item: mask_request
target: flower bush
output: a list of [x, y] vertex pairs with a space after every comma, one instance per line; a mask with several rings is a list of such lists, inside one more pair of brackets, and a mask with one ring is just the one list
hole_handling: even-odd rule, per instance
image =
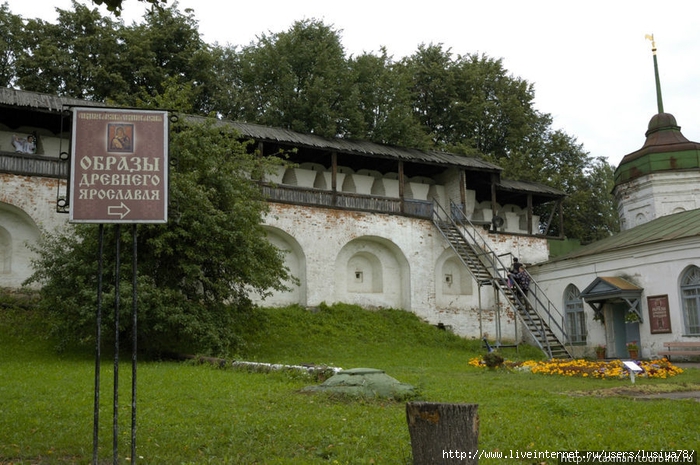
[[[574, 376], [595, 378], [614, 379], [629, 378], [629, 371], [624, 368], [622, 361], [618, 360], [607, 361], [592, 361], [581, 359], [553, 359], [546, 361], [531, 361], [519, 362], [505, 361], [504, 366], [510, 368], [519, 368], [528, 370], [534, 373], [548, 375]], [[648, 361], [639, 361], [639, 365], [644, 371], [635, 375], [638, 377], [659, 378], [663, 379], [681, 374], [684, 370], [673, 365], [666, 358]], [[476, 357], [469, 360], [468, 365], [476, 367], [486, 367], [482, 357]]]

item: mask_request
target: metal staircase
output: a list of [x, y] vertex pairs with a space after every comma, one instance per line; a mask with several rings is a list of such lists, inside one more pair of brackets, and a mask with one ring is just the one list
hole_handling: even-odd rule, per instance
[[566, 326], [564, 317], [547, 297], [534, 280], [532, 280], [527, 294], [515, 283], [509, 287], [507, 283], [507, 268], [502, 262], [500, 257], [488, 245], [472, 223], [462, 213], [459, 207], [452, 203], [449, 214], [438, 203], [434, 201], [433, 222], [480, 286], [492, 286], [496, 291], [496, 295], [501, 297], [518, 317], [537, 345], [549, 358], [572, 358], [567, 342]]

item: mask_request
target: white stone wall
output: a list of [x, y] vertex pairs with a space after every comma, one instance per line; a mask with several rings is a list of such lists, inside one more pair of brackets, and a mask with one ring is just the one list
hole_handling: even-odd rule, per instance
[[[498, 333], [496, 323], [500, 319], [502, 340], [517, 340], [513, 315], [496, 305], [492, 288], [487, 286], [480, 288], [457, 258], [432, 222], [428, 220], [392, 215], [298, 206], [273, 203], [265, 222], [269, 240], [281, 249], [287, 251], [286, 262], [292, 272], [302, 283], [291, 292], [275, 293], [261, 304], [267, 305], [283, 305], [294, 303], [306, 306], [338, 302], [356, 303], [369, 308], [390, 307], [410, 310], [432, 324], [443, 324], [462, 336], [480, 337], [483, 333], [494, 339]], [[0, 286], [19, 287], [30, 275], [32, 254], [25, 245], [36, 241], [43, 230], [50, 231], [67, 225], [69, 215], [56, 213], [56, 199], [59, 187], [64, 195], [65, 182], [54, 179], [1, 174], [0, 184]], [[546, 240], [532, 237], [497, 234], [488, 235], [480, 228], [476, 228], [484, 237], [484, 242], [500, 253], [513, 253], [527, 264], [547, 260], [548, 250]]]
[[616, 187], [615, 193], [622, 230], [630, 229], [660, 217], [671, 214], [700, 208], [700, 173], [696, 170], [661, 172], [644, 176]]
[[68, 215], [56, 213], [56, 202], [58, 183], [56, 179], [0, 174], [0, 287], [19, 287], [31, 274], [31, 260], [35, 255], [27, 246], [36, 242], [43, 230], [49, 232], [61, 227], [67, 223]]
[[[410, 310], [432, 324], [442, 323], [463, 336], [478, 337], [487, 332], [491, 338], [497, 334], [496, 321], [500, 318], [502, 339], [517, 339], [513, 315], [498, 307], [501, 313], [497, 316], [493, 289], [488, 286], [480, 288], [466, 269], [460, 265], [456, 256], [431, 221], [401, 216], [273, 204], [265, 222], [278, 247], [288, 251], [287, 263], [293, 273], [302, 279], [302, 286], [290, 293], [279, 293], [261, 303], [268, 305], [282, 305], [297, 303], [307, 306], [339, 302], [355, 303], [371, 308], [390, 307]], [[523, 262], [529, 263], [546, 260], [548, 253], [547, 243], [544, 239], [500, 234], [486, 236], [483, 241], [499, 253], [516, 253]]]

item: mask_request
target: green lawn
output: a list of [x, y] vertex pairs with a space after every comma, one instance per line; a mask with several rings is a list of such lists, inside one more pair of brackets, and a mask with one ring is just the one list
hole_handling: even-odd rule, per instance
[[[247, 345], [231, 358], [288, 364], [313, 363], [349, 368], [362, 367], [381, 368], [398, 380], [419, 387], [420, 400], [479, 404], [481, 450], [521, 456], [523, 451], [700, 449], [699, 403], [688, 400], [636, 401], [630, 397], [595, 395], [631, 385], [629, 380], [591, 379], [541, 375], [505, 369], [491, 370], [467, 366], [468, 359], [483, 352], [478, 341], [467, 341], [422, 323], [410, 313], [393, 310], [371, 311], [340, 305], [313, 312], [297, 308], [261, 310], [255, 329], [241, 332]], [[356, 400], [300, 393], [300, 389], [316, 381], [295, 372], [255, 373], [189, 362], [140, 361], [138, 372], [138, 464], [404, 464], [412, 462], [404, 402], [369, 399]], [[92, 450], [94, 361], [91, 348], [56, 354], [53, 341], [41, 337], [47, 324], [30, 310], [0, 309], [0, 464], [36, 464], [91, 463]], [[130, 455], [131, 366], [129, 349], [122, 349], [120, 370], [119, 453], [123, 464]], [[112, 359], [107, 357], [102, 364], [102, 401], [100, 431], [100, 463], [112, 463]], [[669, 379], [637, 379], [635, 388], [653, 390], [700, 384], [700, 370], [693, 369]], [[505, 349], [502, 353], [509, 359], [542, 358], [533, 348]], [[480, 463], [557, 463], [553, 460], [509, 459], [482, 459]]]

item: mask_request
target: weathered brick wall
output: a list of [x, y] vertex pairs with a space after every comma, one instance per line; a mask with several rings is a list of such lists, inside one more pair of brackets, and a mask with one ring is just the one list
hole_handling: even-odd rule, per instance
[[[287, 264], [302, 284], [287, 293], [276, 293], [262, 304], [270, 305], [296, 303], [306, 306], [315, 306], [321, 303], [348, 302], [371, 308], [387, 307], [408, 309], [432, 324], [442, 323], [462, 335], [475, 338], [486, 332], [492, 337], [496, 334], [496, 323], [500, 318], [502, 338], [515, 339], [513, 315], [495, 304], [493, 290], [489, 287], [479, 287], [467, 270], [459, 265], [452, 250], [431, 221], [397, 215], [379, 214], [273, 203], [265, 222], [270, 240], [281, 249], [288, 250]], [[4, 247], [0, 265], [0, 286], [17, 287], [31, 274], [30, 262], [32, 255], [24, 243], [37, 241], [41, 230], [49, 231], [67, 224], [68, 215], [56, 213], [57, 179], [1, 174], [0, 179], [0, 243]], [[525, 236], [484, 234], [486, 242], [499, 253], [512, 252], [524, 262], [538, 262], [547, 259], [546, 240]]]
[[[346, 302], [360, 304], [366, 307], [390, 307], [410, 310], [432, 324], [442, 323], [463, 336], [478, 337], [484, 332], [494, 336], [496, 332], [496, 322], [500, 318], [503, 338], [515, 339], [513, 314], [496, 305], [492, 287], [480, 288], [466, 270], [455, 266], [455, 255], [431, 221], [395, 215], [379, 214], [279, 204], [272, 204], [270, 213], [265, 221], [272, 241], [280, 248], [288, 251], [287, 261], [292, 272], [302, 280], [301, 286], [286, 294], [276, 294], [264, 303], [270, 305], [299, 304], [312, 307], [321, 303]], [[499, 253], [513, 252], [524, 262], [544, 261], [548, 255], [546, 241], [539, 238], [499, 234], [486, 236], [485, 241]], [[500, 308], [500, 315], [496, 315], [496, 308]]]
[[0, 287], [19, 287], [31, 274], [31, 260], [35, 254], [27, 247], [27, 243], [34, 243], [40, 236], [42, 230], [49, 232], [66, 224], [68, 219], [68, 215], [56, 213], [57, 179], [29, 176], [20, 176], [2, 173], [0, 179]]

